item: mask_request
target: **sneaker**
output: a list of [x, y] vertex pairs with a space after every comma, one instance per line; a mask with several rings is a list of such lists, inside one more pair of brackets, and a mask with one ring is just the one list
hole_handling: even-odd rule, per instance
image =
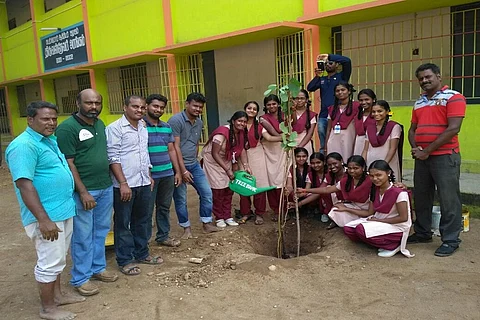
[[240, 225], [232, 218], [227, 219], [225, 221], [226, 225], [231, 226], [236, 226]]
[[413, 244], [416, 243], [428, 243], [433, 241], [431, 236], [429, 237], [424, 237], [420, 236], [415, 233], [411, 235], [410, 235], [407, 240], [407, 243]]
[[329, 219], [328, 215], [324, 214], [322, 214], [321, 218], [321, 222], [326, 223], [330, 220]]
[[89, 281], [88, 281], [76, 288], [80, 295], [85, 296], [91, 296], [99, 293], [99, 290], [97, 286], [91, 282]]
[[434, 252], [435, 256], [444, 257], [446, 257], [452, 255], [458, 248], [458, 246], [455, 246], [448, 243], [444, 243]]
[[220, 220], [216, 220], [216, 226], [220, 228], [224, 228], [228, 225], [226, 224], [224, 219], [218, 219]]
[[381, 257], [386, 257], [384, 258], [392, 257], [397, 253], [400, 251], [400, 246], [393, 250], [387, 250], [383, 249], [383, 251], [380, 251], [379, 249], [378, 256]]

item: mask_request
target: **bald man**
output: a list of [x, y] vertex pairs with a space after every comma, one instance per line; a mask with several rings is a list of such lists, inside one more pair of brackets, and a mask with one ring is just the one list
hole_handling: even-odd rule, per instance
[[109, 174], [109, 162], [107, 156], [107, 148], [105, 130], [105, 125], [98, 117], [102, 110], [102, 96], [93, 89], [87, 89], [80, 92], [77, 97], [78, 111], [58, 126], [56, 133], [59, 148], [65, 156], [74, 178], [75, 184], [74, 198], [76, 203], [76, 215], [73, 222], [73, 232], [71, 244], [71, 252], [73, 264], [71, 273], [72, 277], [70, 282], [80, 294], [87, 296], [96, 295], [99, 291], [97, 286], [89, 280], [94, 279], [106, 282], [113, 282], [119, 279], [117, 275], [106, 271], [105, 240], [110, 228], [113, 203], [113, 192], [112, 181]]

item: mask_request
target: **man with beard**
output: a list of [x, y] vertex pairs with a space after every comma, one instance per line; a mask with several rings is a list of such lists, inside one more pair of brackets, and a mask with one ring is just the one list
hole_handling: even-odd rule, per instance
[[[328, 107], [334, 105], [335, 101], [335, 94], [334, 89], [339, 82], [342, 81], [349, 82], [352, 70], [351, 60], [347, 57], [333, 54], [320, 54], [317, 58], [317, 60], [324, 64], [324, 69], [316, 68], [315, 71], [316, 76], [310, 81], [307, 87], [308, 91], [313, 92], [320, 88], [321, 107], [318, 118], [318, 126], [317, 127], [321, 146], [319, 151], [323, 153], [326, 147], [326, 140], [325, 142], [328, 119]], [[337, 72], [338, 65], [342, 65], [342, 72]], [[327, 75], [323, 75], [324, 71], [326, 71]]]
[[207, 99], [200, 93], [190, 93], [187, 97], [184, 111], [174, 115], [167, 121], [170, 126], [175, 140], [174, 144], [180, 169], [184, 183], [175, 189], [173, 197], [179, 225], [185, 229], [181, 239], [188, 239], [193, 238], [187, 208], [187, 184], [191, 184], [195, 188], [200, 199], [200, 206], [199, 211], [204, 233], [210, 233], [220, 231], [220, 229], [212, 225], [212, 192], [205, 174], [197, 158], [198, 154], [199, 142], [202, 132], [203, 126], [203, 122], [200, 117]]
[[416, 219], [414, 226], [415, 233], [408, 238], [408, 243], [423, 243], [432, 241], [431, 225], [432, 217], [432, 208], [436, 188], [441, 209], [440, 229], [442, 244], [435, 252], [436, 256], [444, 257], [452, 255], [457, 249], [461, 241], [459, 237], [462, 227], [462, 208], [459, 184], [461, 159], [459, 148], [458, 136], [466, 110], [466, 99], [462, 94], [443, 85], [439, 67], [431, 63], [427, 63], [418, 67], [415, 73], [421, 87], [424, 92], [415, 103], [412, 113], [411, 125], [408, 134], [412, 157], [415, 159], [414, 176], [414, 192]]
[[[181, 185], [182, 179], [174, 146], [174, 138], [169, 124], [160, 120], [160, 117], [164, 114], [168, 98], [159, 94], [152, 94], [146, 98], [147, 112], [144, 118], [147, 126], [148, 134], [148, 150], [152, 167], [151, 174], [154, 181], [154, 185], [150, 202], [149, 215], [153, 214], [154, 205], [156, 205], [156, 219], [157, 231], [155, 241], [160, 245], [171, 247], [176, 247], [180, 245], [180, 241], [169, 236], [170, 228], [170, 207], [175, 187]], [[148, 239], [151, 236], [152, 226], [148, 227], [149, 234]], [[149, 220], [150, 224], [152, 220], [150, 216]]]
[[105, 239], [110, 229], [113, 201], [113, 190], [112, 183], [109, 173], [109, 164], [107, 156], [107, 148], [104, 122], [97, 118], [102, 110], [102, 96], [93, 89], [87, 89], [80, 92], [77, 97], [78, 111], [58, 126], [56, 133], [59, 148], [65, 156], [75, 181], [75, 190], [74, 197], [76, 204], [76, 215], [74, 219], [71, 252], [73, 264], [71, 272], [72, 278], [70, 282], [81, 295], [88, 296], [96, 294], [100, 291], [97, 286], [90, 281], [91, 278], [105, 282], [113, 282], [119, 279], [117, 275], [106, 271], [105, 244]]

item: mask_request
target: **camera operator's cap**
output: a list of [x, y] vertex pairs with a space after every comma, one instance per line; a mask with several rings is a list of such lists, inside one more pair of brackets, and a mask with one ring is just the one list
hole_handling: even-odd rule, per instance
[[237, 171], [234, 173], [235, 179], [229, 182], [229, 188], [233, 191], [243, 196], [251, 196], [265, 192], [271, 190], [276, 189], [276, 186], [264, 187], [260, 188], [256, 186], [256, 178], [244, 171]]

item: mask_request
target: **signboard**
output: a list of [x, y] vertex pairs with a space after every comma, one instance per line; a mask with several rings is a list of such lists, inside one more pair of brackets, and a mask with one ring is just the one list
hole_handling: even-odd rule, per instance
[[44, 71], [50, 71], [82, 64], [88, 62], [84, 25], [83, 22], [81, 22], [56, 32], [43, 37], [41, 37], [41, 41], [44, 65]]

